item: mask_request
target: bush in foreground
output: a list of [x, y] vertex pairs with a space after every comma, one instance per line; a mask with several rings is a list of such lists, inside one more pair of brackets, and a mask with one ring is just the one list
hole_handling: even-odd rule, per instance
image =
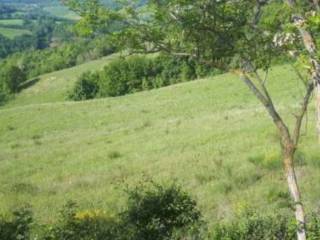
[[30, 239], [30, 234], [31, 226], [33, 219], [31, 210], [27, 207], [25, 207], [14, 211], [12, 215], [13, 215], [11, 219], [0, 219], [0, 239], [7, 240], [25, 240]]
[[[296, 240], [296, 223], [291, 213], [267, 214], [262, 214], [252, 211], [248, 211], [238, 216], [232, 221], [217, 223], [208, 231], [194, 200], [177, 185], [166, 186], [155, 184], [146, 184], [129, 191], [129, 200], [126, 210], [118, 214], [111, 216], [99, 210], [84, 211], [79, 209], [75, 203], [69, 202], [63, 209], [57, 223], [34, 227], [32, 236], [37, 237], [31, 238], [31, 227], [36, 225], [32, 223], [32, 214], [29, 208], [23, 208], [14, 212], [10, 219], [0, 219], [0, 239], [13, 240], [21, 239], [26, 240], [30, 239], [45, 240]], [[320, 216], [317, 212], [309, 215], [307, 223], [308, 239], [313, 240], [320, 240]]]
[[221, 224], [217, 224], [214, 228], [212, 232], [212, 240], [247, 240], [251, 239], [256, 240], [292, 240], [296, 239], [296, 224], [293, 218], [285, 215], [263, 215], [253, 212], [248, 212], [238, 217], [234, 222]]
[[178, 236], [183, 233], [178, 230], [185, 229], [192, 229], [197, 231], [196, 227], [201, 223], [201, 214], [197, 207], [196, 202], [185, 192], [179, 187], [175, 185], [164, 187], [160, 185], [153, 185], [152, 189], [149, 187], [138, 188], [133, 191], [129, 192], [129, 200], [128, 209], [122, 214], [124, 227], [130, 230], [126, 239], [139, 240], [143, 239], [148, 240], [172, 239], [175, 234]]
[[49, 240], [163, 240], [187, 238], [192, 236], [192, 239], [201, 239], [195, 237], [200, 235], [201, 215], [196, 206], [196, 202], [186, 193], [182, 191], [180, 187], [173, 185], [167, 187], [159, 185], [153, 185], [148, 187], [139, 187], [129, 192], [129, 200], [127, 209], [116, 217], [111, 217], [100, 211], [79, 211], [76, 205], [71, 202], [67, 204], [61, 213], [59, 221], [54, 225], [46, 227], [46, 230], [41, 234], [40, 239]]
[[113, 240], [117, 239], [117, 222], [112, 218], [107, 216], [99, 211], [85, 211], [79, 212], [76, 204], [72, 202], [68, 202], [64, 208], [61, 212], [59, 221], [55, 225], [51, 226], [47, 226], [47, 228], [44, 232], [43, 236], [40, 237], [40, 239], [47, 240]]

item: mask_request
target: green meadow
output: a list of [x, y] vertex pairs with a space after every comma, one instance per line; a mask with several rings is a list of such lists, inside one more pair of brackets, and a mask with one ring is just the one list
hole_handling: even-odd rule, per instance
[[[99, 69], [109, 61], [110, 57], [65, 70], [41, 76], [35, 84], [19, 93], [15, 98], [0, 110], [0, 214], [6, 214], [11, 208], [28, 203], [32, 205], [37, 219], [43, 222], [50, 222], [56, 219], [59, 210], [69, 200], [77, 201], [82, 209], [104, 209], [112, 213], [121, 210], [125, 205], [126, 199], [125, 188], [135, 186], [140, 182], [153, 180], [166, 183], [176, 181], [196, 199], [207, 220], [212, 223], [224, 217], [229, 218], [245, 208], [252, 207], [260, 211], [276, 211], [288, 209], [289, 196], [286, 182], [283, 176], [278, 137], [274, 127], [265, 111], [237, 76], [231, 73], [116, 98], [99, 99], [81, 102], [69, 102], [65, 100], [76, 79], [83, 71]], [[301, 147], [296, 159], [297, 171], [307, 211], [319, 204], [320, 185], [320, 149], [316, 143], [314, 111], [313, 103], [304, 125]], [[298, 105], [303, 87], [289, 65], [277, 66], [271, 71], [268, 86], [271, 90], [279, 111], [285, 115], [287, 121], [291, 122], [294, 118], [291, 113]]]
[[0, 19], [0, 25], [15, 26], [22, 26], [23, 24], [23, 20], [21, 19]]
[[11, 39], [16, 38], [14, 37], [20, 36], [24, 34], [31, 34], [31, 32], [25, 29], [18, 29], [6, 27], [0, 27], [0, 34], [1, 34]]

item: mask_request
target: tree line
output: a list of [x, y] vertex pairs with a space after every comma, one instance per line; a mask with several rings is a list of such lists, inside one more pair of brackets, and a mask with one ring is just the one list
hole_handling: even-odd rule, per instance
[[214, 75], [222, 73], [224, 70], [205, 67], [193, 60], [186, 58], [168, 56], [170, 55], [161, 55], [133, 56], [126, 58], [120, 58], [109, 63], [102, 71], [90, 72], [91, 71], [85, 73], [79, 77], [73, 89], [69, 94], [69, 98], [77, 101], [105, 97], [114, 97], [151, 89], [163, 87], [178, 83]]

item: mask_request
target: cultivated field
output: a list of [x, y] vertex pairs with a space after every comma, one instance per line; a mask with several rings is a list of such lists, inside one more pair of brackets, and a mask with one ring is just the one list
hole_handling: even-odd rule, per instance
[[19, 29], [4, 27], [0, 27], [0, 34], [1, 34], [7, 37], [12, 39], [18, 36], [20, 36], [24, 34], [31, 34], [31, 32], [27, 30], [23, 29]]
[[21, 19], [0, 19], [0, 25], [15, 26], [22, 26], [23, 24], [23, 20]]

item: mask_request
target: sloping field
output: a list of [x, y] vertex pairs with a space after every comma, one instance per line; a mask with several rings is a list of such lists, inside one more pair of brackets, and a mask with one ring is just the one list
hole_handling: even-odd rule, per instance
[[[162, 182], [176, 181], [194, 196], [207, 219], [211, 222], [234, 213], [248, 206], [265, 211], [269, 211], [288, 208], [288, 195], [285, 181], [282, 175], [278, 137], [271, 121], [260, 105], [236, 76], [229, 74], [121, 97], [81, 102], [64, 102], [64, 95], [74, 82], [75, 76], [85, 69], [92, 69], [98, 67], [98, 61], [78, 67], [42, 76], [36, 84], [22, 92], [15, 100], [0, 111], [0, 214], [7, 212], [11, 208], [28, 202], [33, 206], [37, 217], [42, 221], [50, 221], [56, 217], [61, 206], [71, 199], [77, 201], [82, 209], [93, 209], [102, 208], [111, 212], [121, 209], [126, 201], [125, 188], [151, 179]], [[298, 175], [302, 185], [302, 190], [307, 208], [315, 207], [319, 203], [320, 185], [320, 151], [315, 138], [313, 108], [311, 108], [303, 133], [301, 149], [297, 156]], [[278, 108], [290, 119], [294, 118], [289, 113], [296, 105], [296, 99], [301, 97], [302, 86], [294, 75], [289, 66], [279, 66], [272, 71], [269, 85], [278, 103]]]
[[25, 29], [19, 29], [3, 27], [0, 27], [0, 34], [1, 34], [7, 37], [12, 39], [18, 36], [20, 36], [24, 34], [31, 34], [31, 32]]
[[65, 101], [75, 82], [79, 76], [83, 73], [87, 71], [94, 71], [102, 69], [109, 61], [117, 57], [116, 54], [97, 60], [91, 61], [87, 63], [71, 68], [39, 76], [38, 78], [33, 79], [29, 80], [36, 82], [33, 86], [24, 90], [19, 94], [11, 101], [5, 107], [20, 106], [30, 104], [35, 104], [61, 101]]
[[23, 24], [23, 20], [21, 19], [0, 19], [0, 25], [15, 26], [22, 26]]

